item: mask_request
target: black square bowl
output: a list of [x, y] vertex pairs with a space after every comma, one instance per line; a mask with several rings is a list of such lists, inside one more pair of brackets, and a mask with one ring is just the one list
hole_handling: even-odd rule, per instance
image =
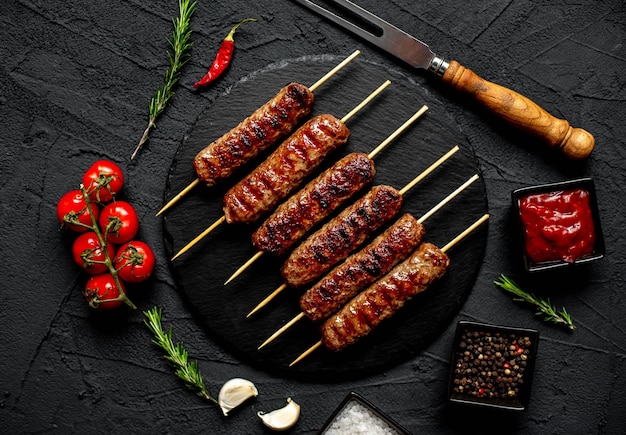
[[524, 411], [528, 405], [540, 333], [536, 330], [492, 325], [461, 320], [457, 325], [451, 357], [451, 364], [448, 385], [448, 402], [455, 404], [515, 411]]
[[[588, 178], [567, 181], [521, 188], [512, 192], [512, 199], [519, 236], [521, 252], [525, 269], [529, 272], [535, 272], [558, 268], [567, 268], [597, 260], [603, 257], [605, 253], [605, 245], [600, 220], [595, 187], [593, 179]], [[562, 195], [580, 189], [588, 193], [588, 204], [580, 204], [584, 209], [590, 213], [593, 226], [594, 241], [592, 251], [566, 261], [555, 254], [554, 258], [534, 261], [529, 254], [526, 247], [527, 241], [532, 238], [526, 230], [524, 221], [522, 217], [521, 204], [523, 199], [531, 196], [542, 194]], [[554, 210], [554, 216], [559, 216], [558, 212]]]
[[[358, 411], [367, 413], [369, 417], [376, 420], [376, 424], [396, 432], [400, 435], [409, 435], [410, 433], [400, 425], [389, 417], [382, 411], [360, 395], [354, 392], [350, 392], [343, 400], [332, 414], [318, 433], [321, 435], [330, 434], [333, 423], [337, 422], [341, 418], [343, 418], [343, 413], [347, 413], [349, 408], [353, 406], [357, 407]], [[356, 425], [356, 422], [351, 423]], [[370, 431], [374, 429], [373, 427]]]

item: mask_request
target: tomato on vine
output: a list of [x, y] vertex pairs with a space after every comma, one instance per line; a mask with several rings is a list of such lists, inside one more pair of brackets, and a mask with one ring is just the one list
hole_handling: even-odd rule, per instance
[[[122, 305], [123, 302], [121, 297], [120, 290], [116, 284], [116, 279], [109, 273], [98, 275], [91, 277], [87, 282], [83, 293], [91, 308], [106, 310], [116, 308]], [[119, 282], [121, 289], [125, 295], [125, 288], [123, 283]]]
[[119, 244], [129, 242], [138, 232], [139, 222], [137, 214], [133, 206], [129, 203], [125, 201], [118, 201], [110, 203], [100, 212], [99, 223], [102, 233], [105, 234], [105, 239], [110, 242]]
[[105, 203], [112, 200], [114, 196], [120, 192], [124, 183], [124, 176], [122, 171], [118, 165], [108, 160], [98, 160], [88, 168], [84, 175], [82, 180], [91, 200], [101, 203]]
[[[77, 232], [87, 232], [93, 224], [91, 218], [83, 193], [77, 189], [70, 191], [63, 195], [57, 204], [57, 216], [60, 222], [64, 224], [67, 228]], [[91, 204], [91, 209], [97, 221], [100, 211], [96, 204]]]
[[[85, 271], [93, 275], [101, 274], [108, 271], [108, 267], [106, 263], [107, 256], [104, 249], [102, 248], [100, 240], [95, 232], [92, 231], [81, 234], [74, 242], [72, 248], [73, 257], [75, 262]], [[106, 249], [109, 258], [110, 260], [115, 255], [114, 248], [108, 243]]]
[[116, 254], [114, 262], [114, 266], [117, 271], [120, 278], [125, 281], [135, 283], [144, 281], [150, 277], [154, 268], [155, 262], [155, 257], [153, 252], [149, 245], [140, 241], [131, 241], [121, 246]]
[[[155, 264], [154, 253], [148, 245], [142, 242], [133, 240], [138, 231], [139, 221], [135, 208], [127, 201], [113, 201], [123, 187], [124, 176], [119, 166], [107, 160], [98, 160], [84, 173], [80, 188], [64, 194], [57, 204], [56, 211], [59, 221], [69, 228], [80, 233], [72, 245], [72, 255], [74, 260], [83, 270], [92, 275], [83, 289], [83, 294], [92, 309], [113, 309], [125, 304], [134, 309], [137, 308], [126, 294], [126, 284], [144, 281], [151, 275]], [[124, 244], [118, 256], [114, 255], [116, 244]]]

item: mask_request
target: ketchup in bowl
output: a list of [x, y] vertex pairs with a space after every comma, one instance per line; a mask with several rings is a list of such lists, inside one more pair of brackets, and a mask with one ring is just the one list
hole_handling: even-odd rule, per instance
[[594, 223], [589, 201], [589, 193], [581, 188], [575, 190], [533, 194], [527, 195], [520, 200], [519, 208], [525, 236], [525, 249], [530, 259], [535, 263], [562, 260], [568, 262], [573, 262], [578, 258], [594, 252], [595, 234]]
[[523, 246], [527, 269], [532, 271], [561, 266], [574, 263], [583, 262], [602, 257], [604, 248], [595, 199], [595, 190], [591, 178], [567, 182], [519, 189], [514, 192], [513, 196], [523, 234]]

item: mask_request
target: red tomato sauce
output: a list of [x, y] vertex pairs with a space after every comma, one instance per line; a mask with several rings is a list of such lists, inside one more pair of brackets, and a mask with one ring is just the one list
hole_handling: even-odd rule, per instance
[[520, 200], [520, 213], [525, 235], [525, 247], [527, 254], [532, 261], [536, 263], [562, 260], [568, 262], [573, 262], [579, 258], [594, 251], [595, 235], [594, 223], [589, 198], [589, 194], [584, 188], [567, 191], [557, 191], [553, 192], [527, 195]]

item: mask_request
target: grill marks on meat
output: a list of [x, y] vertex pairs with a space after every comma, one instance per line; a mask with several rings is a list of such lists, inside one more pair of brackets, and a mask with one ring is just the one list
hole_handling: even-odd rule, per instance
[[302, 189], [279, 206], [276, 210], [252, 235], [252, 243], [258, 250], [276, 255], [282, 255], [318, 223], [327, 217], [348, 199], [373, 180], [376, 171], [372, 161], [365, 153], [351, 153], [340, 160], [309, 183]]
[[304, 178], [312, 173], [325, 157], [341, 145], [346, 143], [350, 134], [348, 129], [343, 122], [331, 115], [326, 114], [315, 117], [308, 121], [280, 145], [269, 157], [247, 176], [228, 191], [224, 198], [223, 209], [227, 223], [247, 223], [254, 222], [264, 213], [270, 210], [275, 206], [300, 184]]
[[327, 348], [333, 351], [338, 351], [352, 344], [369, 333], [384, 320], [390, 317], [412, 297], [425, 290], [435, 281], [444, 275], [449, 265], [449, 257], [435, 245], [428, 243], [423, 243], [409, 258], [395, 267], [392, 271], [355, 297], [338, 312], [321, 325], [322, 341]]
[[281, 272], [285, 283], [293, 287], [309, 284], [324, 274], [340, 261], [344, 259], [380, 227], [398, 213], [402, 204], [402, 197], [399, 191], [390, 186], [382, 185], [373, 188], [366, 194], [310, 236], [293, 251], [283, 266]]
[[305, 292], [300, 301], [301, 310], [309, 319], [315, 322], [325, 319], [338, 310], [361, 290], [372, 283], [385, 274], [417, 248], [425, 233], [424, 226], [417, 221], [413, 216], [407, 213], [402, 216], [392, 225], [364, 248], [351, 256], [344, 262], [338, 265], [321, 280]]
[[227, 178], [243, 165], [273, 144], [279, 139], [289, 133], [311, 112], [314, 100], [313, 94], [306, 86], [296, 83], [290, 83], [279, 91], [273, 98], [258, 109], [234, 128], [213, 142], [197, 154], [193, 163], [198, 178], [206, 184], [212, 186]]

